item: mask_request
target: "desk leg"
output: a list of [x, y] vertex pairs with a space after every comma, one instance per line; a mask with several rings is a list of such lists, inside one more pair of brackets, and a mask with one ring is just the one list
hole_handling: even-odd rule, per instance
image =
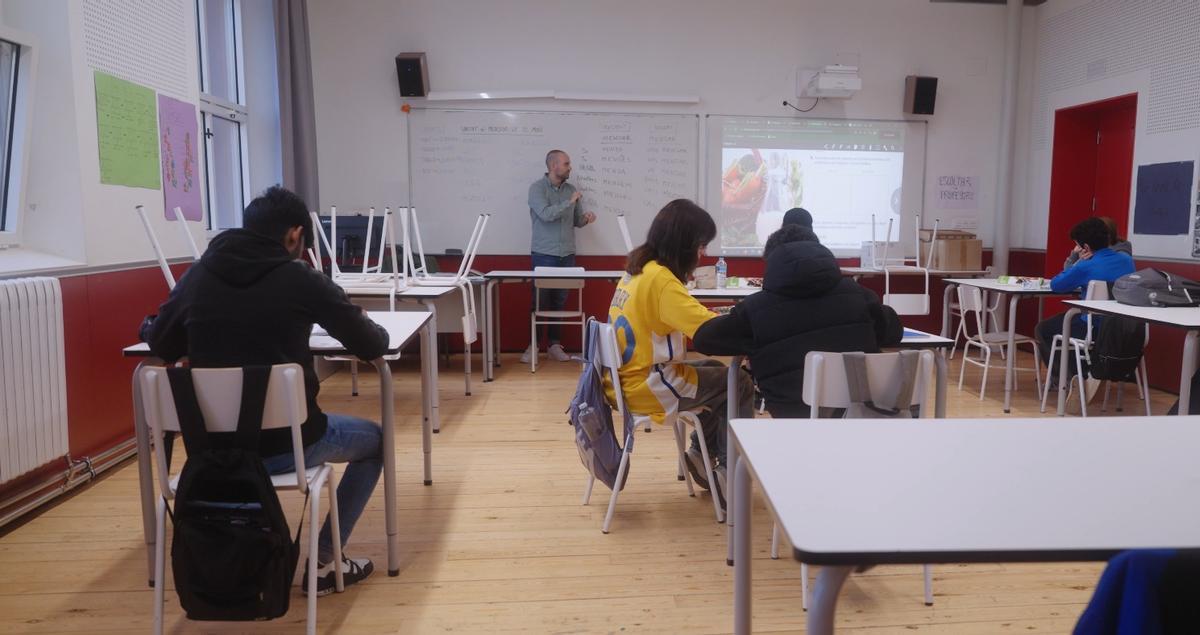
[[[736, 509], [734, 501], [736, 488], [736, 470], [738, 454], [734, 441], [731, 426], [727, 426], [726, 465], [727, 472], [726, 495], [726, 501], [727, 509]], [[737, 395], [737, 382], [742, 356], [734, 356], [730, 361], [727, 377], [727, 395]], [[733, 565], [734, 547], [734, 529], [735, 520], [732, 515], [727, 514], [726, 522], [727, 526], [727, 565]], [[736, 400], [727, 399], [727, 422], [738, 417]]]
[[749, 635], [752, 631], [752, 585], [751, 570], [752, 558], [750, 550], [752, 483], [746, 461], [739, 461], [736, 467], [735, 486], [730, 490], [736, 490], [734, 540], [735, 544], [734, 565], [734, 635]]
[[957, 289], [957, 285], [947, 282], [945, 286], [943, 297], [943, 315], [942, 326], [940, 336], [946, 338], [950, 338], [950, 305], [953, 292]]
[[1019, 298], [1018, 294], [1012, 294], [1010, 300], [1007, 318], [1008, 324], [1008, 335], [1007, 344], [1008, 350], [1006, 358], [1004, 413], [1010, 413], [1011, 407], [1011, 401], [1012, 387], [1014, 379], [1014, 369], [1016, 353], [1014, 344], [1015, 338], [1016, 316], [1015, 312]]
[[492, 314], [493, 310], [492, 293], [495, 282], [489, 279], [483, 286], [484, 323], [483, 344], [484, 383], [490, 382], [494, 379], [493, 366], [493, 357], [494, 353], [493, 346], [493, 329]]
[[[428, 486], [432, 484], [431, 451], [432, 441], [432, 433], [436, 430], [434, 406], [437, 398], [436, 386], [432, 379], [436, 376], [437, 369], [436, 350], [436, 327], [431, 322], [425, 326], [421, 339], [421, 359], [422, 377], [421, 381], [422, 403], [422, 437], [424, 472], [424, 484]], [[431, 340], [434, 344], [430, 345]]]
[[[423, 346], [421, 350], [423, 372], [428, 373], [423, 380], [423, 391], [427, 381], [429, 388], [429, 393], [424, 396], [429, 405], [428, 416], [432, 423], [432, 429], [434, 433], [440, 433], [440, 423], [438, 403], [438, 359], [437, 336], [437, 312], [434, 300], [424, 300], [423, 303], [432, 314], [430, 321], [425, 329], [426, 335], [427, 347]], [[428, 368], [424, 365], [428, 359]]]
[[1079, 308], [1069, 307], [1068, 311], [1064, 314], [1062, 331], [1061, 335], [1062, 341], [1058, 356], [1059, 366], [1057, 416], [1065, 416], [1066, 399], [1068, 387], [1068, 350], [1072, 350], [1069, 343], [1070, 335], [1070, 326], [1075, 316], [1081, 312]]
[[399, 572], [399, 553], [396, 482], [395, 473], [395, 439], [394, 400], [392, 376], [387, 360], [380, 358], [373, 361], [380, 377], [382, 450], [384, 463], [383, 474], [385, 497], [385, 511], [388, 557], [388, 576], [397, 576]]
[[139, 488], [145, 543], [147, 547], [148, 575], [149, 586], [154, 587], [156, 528], [155, 493], [153, 481], [150, 434], [144, 411], [140, 383], [138, 379], [141, 369], [149, 363], [147, 359], [138, 364], [133, 374], [132, 391]]
[[806, 633], [810, 635], [832, 635], [834, 631], [834, 622], [837, 600], [842, 587], [852, 570], [850, 566], [829, 566], [820, 568], [816, 582], [811, 609], [808, 613], [806, 629]]
[[936, 383], [935, 386], [935, 418], [942, 419], [946, 417], [947, 369], [948, 364], [945, 348], [939, 348], [935, 354]]
[[1193, 330], [1188, 330], [1185, 336], [1181, 367], [1178, 415], [1189, 415], [1191, 384], [1191, 379], [1197, 368], [1197, 345], [1200, 332]]

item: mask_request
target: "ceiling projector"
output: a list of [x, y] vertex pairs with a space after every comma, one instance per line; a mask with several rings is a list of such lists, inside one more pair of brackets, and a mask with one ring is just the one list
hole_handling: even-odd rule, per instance
[[862, 83], [857, 66], [837, 65], [827, 65], [820, 69], [802, 69], [798, 71], [797, 84], [797, 96], [809, 98], [850, 98], [861, 89]]

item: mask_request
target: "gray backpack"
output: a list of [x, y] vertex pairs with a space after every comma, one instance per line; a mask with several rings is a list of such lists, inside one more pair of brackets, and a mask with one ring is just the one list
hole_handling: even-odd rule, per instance
[[[605, 395], [601, 368], [596, 361], [598, 353], [598, 325], [592, 320], [588, 325], [586, 351], [582, 371], [578, 380], [576, 392], [567, 411], [570, 422], [574, 428], [576, 445], [583, 465], [587, 470], [611, 489], [616, 481], [623, 450], [615, 434], [611, 408]], [[626, 445], [632, 443], [634, 427], [632, 419], [626, 412], [623, 431]]]
[[1121, 304], [1152, 307], [1194, 307], [1200, 305], [1200, 283], [1172, 274], [1152, 268], [1147, 268], [1118, 278], [1112, 285], [1112, 297]]
[[919, 407], [913, 405], [913, 397], [920, 360], [920, 351], [912, 350], [900, 351], [900, 362], [899, 371], [902, 375], [900, 387], [894, 403], [890, 405], [878, 404], [873, 401], [869, 383], [866, 362], [866, 354], [861, 352], [845, 352], [842, 356], [851, 406], [844, 414], [845, 418], [916, 418], [920, 416]]

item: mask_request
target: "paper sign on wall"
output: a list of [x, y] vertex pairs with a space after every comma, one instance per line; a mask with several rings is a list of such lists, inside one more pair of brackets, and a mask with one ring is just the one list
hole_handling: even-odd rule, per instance
[[159, 146], [164, 199], [164, 212], [168, 220], [175, 220], [174, 207], [180, 207], [186, 220], [197, 221], [202, 220], [200, 185], [198, 170], [198, 130], [195, 105], [162, 95], [158, 95], [159, 117]]
[[947, 175], [937, 177], [937, 184], [935, 192], [937, 209], [950, 210], [968, 210], [973, 211], [978, 209], [978, 177], [970, 176]]
[[1149, 235], [1187, 235], [1189, 228], [1190, 206], [1194, 161], [1184, 161], [1144, 165], [1138, 167], [1134, 217], [1134, 233]]
[[94, 74], [96, 99], [97, 129], [101, 183], [156, 189], [160, 187], [158, 160], [158, 145], [156, 141], [156, 117], [155, 94], [153, 90], [117, 78], [96, 70]]

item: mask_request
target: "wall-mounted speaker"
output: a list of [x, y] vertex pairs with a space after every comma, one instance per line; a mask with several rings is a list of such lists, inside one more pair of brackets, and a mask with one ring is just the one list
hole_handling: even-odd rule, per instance
[[399, 85], [401, 96], [408, 97], [423, 97], [427, 95], [429, 88], [428, 70], [425, 53], [402, 53], [396, 56], [395, 60]]
[[908, 114], [921, 115], [934, 115], [938, 78], [932, 77], [910, 75], [905, 78], [904, 112]]

